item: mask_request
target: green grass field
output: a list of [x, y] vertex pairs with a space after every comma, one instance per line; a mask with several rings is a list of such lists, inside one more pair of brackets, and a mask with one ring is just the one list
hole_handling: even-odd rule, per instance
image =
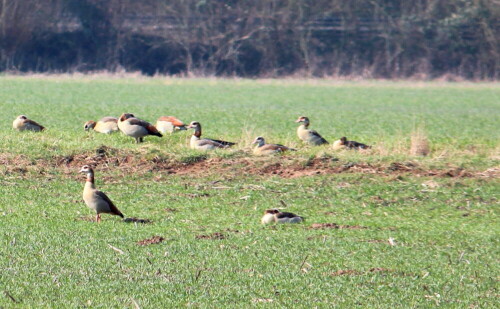
[[[500, 86], [494, 84], [446, 83], [235, 80], [91, 77], [4, 77], [0, 77], [0, 210], [0, 308], [161, 308], [184, 307], [207, 308], [389, 308], [496, 308], [498, 303], [499, 257], [499, 144]], [[188, 149], [189, 131], [160, 138], [146, 137], [146, 142], [137, 146], [132, 139], [119, 133], [107, 136], [83, 131], [84, 121], [129, 112], [153, 123], [160, 115], [174, 115], [186, 122], [201, 121], [205, 136], [239, 142], [235, 149], [204, 154]], [[152, 220], [147, 224], [122, 222], [120, 218], [104, 215], [101, 224], [89, 221], [95, 216], [81, 200], [84, 176], [78, 173], [81, 163], [95, 159], [96, 149], [108, 146], [110, 160], [96, 166], [96, 187], [107, 193], [126, 216]], [[309, 116], [312, 126], [331, 142], [343, 136], [375, 146], [369, 152], [334, 151], [326, 147], [306, 148], [297, 141], [295, 120], [301, 115]], [[259, 166], [281, 164], [278, 168], [301, 167], [307, 172], [312, 158], [328, 158], [327, 166], [334, 168], [353, 163], [379, 167], [382, 172], [354, 171], [287, 178], [259, 172]], [[257, 159], [251, 155], [250, 141], [260, 134], [270, 141], [300, 148], [296, 153]], [[263, 226], [259, 223], [263, 211], [276, 206], [306, 217], [304, 224]], [[423, 158], [409, 156], [410, 137], [415, 128], [424, 128], [431, 145], [431, 154]], [[14, 132], [10, 124], [21, 113], [48, 127], [43, 133]], [[442, 173], [416, 173], [386, 169], [396, 162], [419, 167], [422, 171], [462, 169], [469, 173], [444, 177]], [[207, 165], [178, 174], [155, 165], [156, 160], [185, 168], [201, 160]], [[137, 242], [159, 235], [164, 241], [142, 246]], [[75, 158], [63, 164], [60, 159]], [[248, 164], [257, 166], [251, 173]]]

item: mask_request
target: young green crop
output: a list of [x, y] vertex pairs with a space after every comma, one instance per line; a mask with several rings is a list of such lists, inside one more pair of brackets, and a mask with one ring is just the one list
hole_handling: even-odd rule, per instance
[[[2, 153], [15, 153], [38, 157], [92, 150], [103, 144], [114, 148], [137, 149], [132, 139], [119, 133], [109, 136], [83, 131], [83, 123], [88, 120], [97, 120], [105, 116], [118, 116], [124, 112], [129, 112], [154, 124], [160, 115], [173, 115], [187, 123], [196, 119], [203, 125], [203, 137], [222, 138], [239, 143], [236, 148], [247, 149], [255, 137], [264, 136], [269, 143], [280, 143], [304, 149], [296, 135], [297, 125], [294, 121], [302, 114], [311, 119], [311, 127], [331, 142], [343, 136], [374, 146], [373, 156], [379, 158], [408, 154], [411, 133], [421, 127], [428, 136], [434, 156], [448, 156], [452, 158], [472, 152], [488, 157], [498, 145], [500, 134], [498, 123], [500, 87], [494, 84], [448, 84], [389, 82], [355, 83], [280, 81], [273, 82], [237, 80], [127, 79], [48, 77], [0, 77], [0, 106], [3, 112], [0, 116], [0, 137], [2, 141]], [[163, 138], [148, 137], [142, 148], [155, 148], [168, 153], [184, 153], [188, 147], [191, 131], [183, 131]], [[12, 132], [11, 122], [22, 113], [46, 126], [47, 131], [39, 135]]]
[[[200, 174], [172, 175], [169, 170], [155, 169], [132, 172], [127, 166], [101, 165], [96, 167], [96, 187], [106, 193], [126, 216], [152, 220], [146, 224], [124, 222], [115, 216], [104, 215], [101, 224], [89, 221], [94, 215], [81, 198], [85, 178], [76, 166], [54, 163], [70, 162], [72, 155], [92, 156], [105, 145], [108, 157], [122, 160], [128, 155], [147, 161], [171, 160], [185, 166], [218, 157], [223, 165], [242, 159], [258, 165], [294, 162], [305, 169], [318, 157], [340, 166], [352, 163], [387, 164], [406, 161], [430, 169], [461, 167], [477, 172], [498, 166], [498, 123], [500, 88], [494, 84], [454, 84], [374, 82], [367, 83], [318, 81], [185, 80], [159, 78], [145, 79], [90, 77], [0, 77], [0, 162], [0, 308], [137, 308], [167, 308], [172, 307], [227, 308], [265, 307], [282, 308], [366, 308], [409, 307], [494, 308], [497, 301], [499, 238], [498, 179], [474, 176], [469, 178], [419, 177], [408, 174], [386, 175], [355, 173], [291, 178], [243, 175], [235, 164], [229, 174], [221, 174], [217, 166]], [[140, 145], [120, 133], [106, 135], [83, 131], [84, 121], [118, 115], [127, 111], [153, 123], [161, 115], [174, 115], [187, 123], [194, 120], [202, 123], [204, 136], [238, 142], [234, 150], [206, 153], [188, 149], [189, 130], [160, 138], [149, 137]], [[331, 142], [343, 136], [375, 146], [370, 152], [334, 151], [326, 147], [302, 147], [296, 136], [296, 118], [302, 114], [311, 118], [311, 126]], [[253, 159], [249, 143], [260, 134], [269, 142], [300, 148], [295, 154]], [[305, 217], [305, 224], [262, 226], [259, 221], [265, 209], [280, 207]], [[431, 144], [431, 155], [423, 159], [408, 156], [411, 132], [423, 126]], [[11, 122], [22, 113], [48, 127], [43, 133], [12, 131]], [[165, 238], [161, 243], [141, 246], [138, 242], [156, 236]]]
[[[97, 172], [97, 186], [109, 195], [126, 216], [153, 220], [150, 224], [123, 223], [118, 217], [104, 215], [101, 224], [86, 221], [94, 216], [81, 200], [84, 179], [75, 173], [71, 178], [56, 177], [49, 180], [12, 177], [3, 179], [0, 189], [0, 211], [2, 226], [0, 237], [1, 289], [16, 299], [17, 307], [132, 307], [135, 300], [141, 308], [190, 306], [227, 308], [250, 307], [256, 304], [270, 302], [279, 307], [405, 307], [445, 305], [453, 307], [494, 307], [497, 271], [495, 266], [498, 253], [498, 184], [473, 180], [437, 179], [433, 190], [423, 186], [429, 179], [407, 178], [397, 180], [365, 175], [324, 176], [293, 179], [241, 177], [230, 179], [215, 177], [195, 179], [164, 174], [160, 183]], [[261, 226], [260, 217], [266, 208], [283, 207], [281, 200], [287, 205], [287, 209], [307, 218], [304, 224], [272, 226]], [[137, 242], [156, 235], [163, 237], [164, 242], [140, 247]], [[312, 229], [313, 223], [335, 223], [344, 227], [339, 229]], [[15, 302], [2, 294], [0, 301], [3, 307], [16, 307]]]

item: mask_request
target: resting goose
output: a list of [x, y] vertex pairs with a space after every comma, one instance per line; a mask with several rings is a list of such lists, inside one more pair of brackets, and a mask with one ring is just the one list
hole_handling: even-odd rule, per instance
[[297, 134], [300, 139], [305, 142], [311, 145], [319, 145], [328, 144], [328, 142], [317, 132], [313, 130], [308, 129], [308, 127], [310, 123], [308, 117], [301, 116], [295, 121], [298, 123], [303, 123], [298, 127], [297, 132]]
[[253, 151], [255, 155], [266, 155], [288, 151], [296, 151], [296, 149], [290, 148], [283, 145], [277, 144], [266, 144], [264, 138], [259, 136], [254, 140], [252, 144], [257, 144]]
[[79, 172], [85, 173], [87, 177], [83, 192], [83, 197], [84, 201], [88, 207], [96, 211], [96, 221], [99, 222], [101, 221], [101, 213], [106, 213], [116, 215], [124, 218], [124, 216], [107, 196], [106, 194], [96, 189], [94, 181], [94, 172], [92, 168], [88, 165], [84, 165]]
[[353, 149], [368, 149], [372, 147], [365, 144], [354, 141], [348, 141], [346, 137], [342, 137], [341, 139], [334, 142], [333, 144], [333, 148], [336, 149], [344, 148]]
[[28, 119], [26, 115], [19, 115], [13, 122], [13, 128], [23, 132], [25, 130], [37, 132], [44, 131], [45, 127], [32, 120]]
[[264, 216], [262, 217], [261, 222], [262, 224], [281, 223], [299, 223], [303, 221], [303, 218], [295, 214], [287, 212], [281, 212], [277, 209], [269, 209], [264, 212]]
[[84, 125], [84, 131], [88, 131], [92, 129], [97, 132], [105, 134], [108, 134], [119, 130], [117, 122], [118, 122], [118, 119], [114, 117], [105, 117], [96, 122], [91, 120], [86, 122]]
[[170, 133], [174, 133], [177, 131], [182, 130], [186, 130], [185, 124], [181, 121], [175, 117], [171, 116], [161, 116], [157, 121], [155, 126], [160, 133], [164, 134], [168, 132]]
[[154, 126], [147, 122], [143, 120], [136, 118], [133, 114], [127, 113], [123, 113], [120, 117], [118, 121], [118, 128], [125, 134], [132, 137], [136, 139], [136, 143], [140, 143], [143, 142], [143, 137], [145, 136], [152, 135], [162, 137], [162, 135]]
[[192, 136], [190, 142], [190, 146], [192, 149], [209, 150], [220, 148], [227, 148], [235, 145], [235, 143], [219, 140], [208, 139], [206, 138], [201, 139], [202, 130], [201, 125], [198, 121], [194, 121], [186, 128], [190, 129], [194, 129], [195, 131]]

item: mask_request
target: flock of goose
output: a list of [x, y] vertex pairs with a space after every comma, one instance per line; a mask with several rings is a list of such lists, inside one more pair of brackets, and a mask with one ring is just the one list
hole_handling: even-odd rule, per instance
[[[194, 121], [187, 126], [174, 116], [163, 116], [158, 119], [155, 126], [129, 113], [124, 113], [119, 118], [111, 117], [105, 117], [96, 122], [91, 120], [84, 124], [84, 131], [93, 130], [100, 133], [108, 134], [113, 132], [120, 131], [126, 135], [134, 138], [137, 144], [143, 142], [144, 137], [151, 135], [161, 137], [166, 133], [173, 133], [180, 130], [195, 129], [190, 141], [191, 149], [208, 150], [229, 148], [237, 143], [205, 138], [201, 138], [202, 128], [200, 122]], [[83, 199], [87, 206], [96, 212], [96, 221], [100, 222], [102, 213], [112, 214], [124, 218], [124, 216], [105, 193], [96, 189], [94, 179], [94, 170], [88, 165], [84, 165], [79, 172], [86, 174], [86, 181], [83, 193]], [[301, 116], [295, 122], [301, 123], [297, 130], [298, 137], [307, 144], [315, 146], [328, 144], [327, 140], [314, 130], [309, 129], [310, 122], [308, 117]], [[302, 222], [303, 218], [295, 214], [287, 212], [282, 212], [277, 209], [270, 209], [265, 211], [261, 224], [280, 223], [295, 223]], [[295, 151], [295, 149], [279, 144], [266, 144], [265, 139], [259, 136], [252, 143], [257, 145], [254, 149], [255, 155], [265, 155], [290, 151]], [[19, 115], [13, 122], [13, 128], [20, 131], [30, 131], [39, 132], [44, 131], [45, 127], [23, 115]], [[333, 143], [333, 148], [362, 149], [370, 148], [370, 146], [354, 141], [348, 141], [345, 136]]]

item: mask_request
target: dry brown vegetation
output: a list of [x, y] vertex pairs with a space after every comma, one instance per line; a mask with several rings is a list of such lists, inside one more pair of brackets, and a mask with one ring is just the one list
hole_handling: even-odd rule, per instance
[[354, 225], [340, 225], [336, 223], [315, 223], [311, 225], [311, 229], [367, 229], [367, 227]]
[[150, 245], [152, 244], [156, 244], [160, 243], [164, 241], [164, 238], [160, 236], [153, 236], [153, 237], [139, 241], [138, 240], [137, 245], [144, 246]]
[[418, 129], [413, 132], [412, 131], [411, 139], [411, 143], [410, 154], [413, 156], [425, 156], [429, 155], [430, 151], [430, 147], [428, 139], [423, 128], [419, 127]]

